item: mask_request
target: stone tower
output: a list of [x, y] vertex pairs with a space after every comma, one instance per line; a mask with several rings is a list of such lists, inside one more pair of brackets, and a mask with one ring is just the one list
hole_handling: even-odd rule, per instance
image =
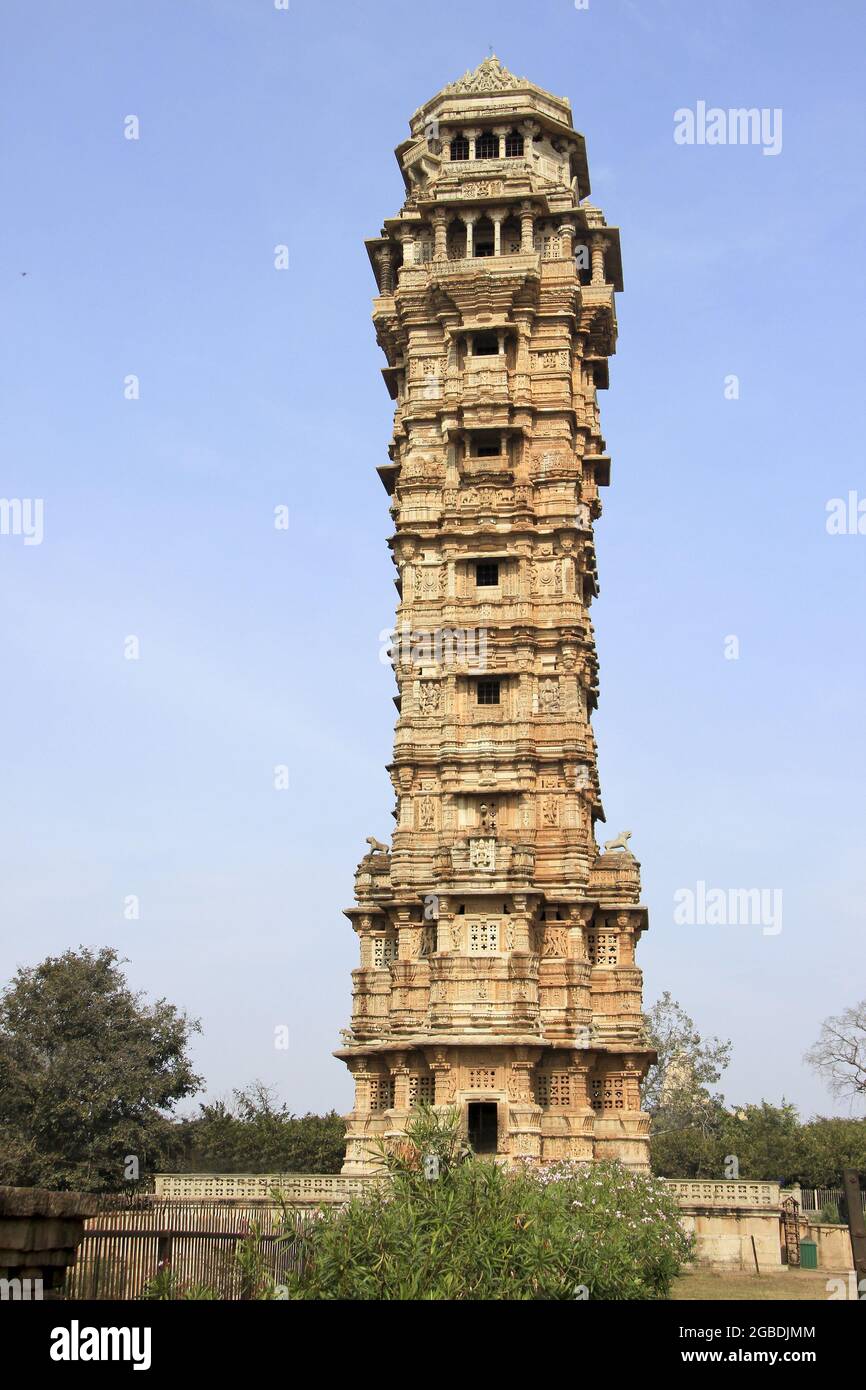
[[639, 1086], [653, 1055], [644, 1043], [636, 944], [646, 925], [637, 863], [625, 845], [600, 854], [593, 823], [603, 818], [590, 716], [597, 698], [597, 662], [589, 606], [597, 590], [593, 529], [610, 472], [596, 404], [616, 341], [614, 291], [621, 288], [619, 235], [591, 203], [584, 139], [574, 131], [569, 102], [513, 76], [492, 56], [415, 112], [410, 138], [395, 150], [407, 190], [403, 207], [367, 245], [379, 288], [372, 312], [396, 414], [389, 462], [378, 470], [390, 498], [398, 601], [393, 657], [398, 715], [392, 764], [396, 823], [390, 848], [374, 839], [356, 874], [356, 906], [346, 911], [360, 940], [360, 964], [353, 974], [353, 1019], [339, 1051], [356, 1080], [355, 1104], [347, 1120], [347, 1174], [371, 1171], [370, 1140], [400, 1133], [415, 1104], [459, 1106], [474, 1148], [508, 1159], [609, 1158], [647, 1167], [649, 1118], [640, 1109]]

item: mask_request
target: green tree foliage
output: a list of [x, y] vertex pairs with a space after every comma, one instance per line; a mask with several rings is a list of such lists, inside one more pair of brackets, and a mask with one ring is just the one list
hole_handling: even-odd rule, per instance
[[746, 1105], [725, 1116], [721, 1129], [721, 1136], [726, 1155], [735, 1156], [738, 1161], [740, 1178], [766, 1180], [778, 1180], [787, 1185], [796, 1178], [799, 1167], [798, 1140], [801, 1128], [796, 1107], [783, 1099], [781, 1105], [775, 1106], [765, 1101], [757, 1105]]
[[820, 1187], [838, 1186], [843, 1168], [853, 1168], [859, 1172], [861, 1182], [866, 1181], [866, 1120], [845, 1118], [816, 1118], [801, 1128], [799, 1139], [798, 1162], [798, 1174], [802, 1185]]
[[409, 1300], [500, 1300], [649, 1299], [665, 1297], [691, 1246], [680, 1227], [678, 1205], [657, 1181], [609, 1163], [586, 1165], [566, 1163], [510, 1172], [485, 1159], [464, 1155], [434, 1135], [435, 1151], [446, 1156], [434, 1171], [424, 1162], [431, 1137], [430, 1117], [419, 1113], [388, 1163], [392, 1178], [339, 1211], [326, 1213], [306, 1226], [301, 1273], [290, 1276], [289, 1296], [296, 1299]]
[[[779, 1106], [766, 1101], [729, 1109], [715, 1088], [730, 1060], [731, 1044], [717, 1038], [703, 1039], [686, 1013], [669, 993], [664, 993], [645, 1018], [648, 1041], [658, 1051], [658, 1061], [649, 1071], [643, 1093], [643, 1106], [652, 1115], [651, 1160], [653, 1171], [660, 1176], [722, 1179], [737, 1174], [746, 1180], [781, 1180], [787, 1186], [798, 1180], [804, 1186], [839, 1186], [843, 1167], [854, 1167], [866, 1178], [866, 1120], [820, 1118], [802, 1124], [795, 1107], [783, 1099]], [[866, 1002], [823, 1025], [822, 1037], [806, 1058], [832, 1081], [838, 1094], [856, 1093], [864, 1062], [863, 1030], [866, 1025]]]
[[199, 1115], [179, 1126], [173, 1166], [188, 1172], [285, 1172], [338, 1173], [342, 1166], [345, 1149], [345, 1127], [342, 1119], [334, 1110], [324, 1115], [308, 1114], [296, 1117], [262, 1082], [255, 1082], [246, 1088], [234, 1091], [231, 1102], [220, 1101], [201, 1105]]
[[661, 1133], [651, 1138], [652, 1171], [664, 1177], [725, 1178], [736, 1174], [743, 1179], [781, 1181], [786, 1187], [798, 1182], [807, 1187], [839, 1187], [843, 1168], [855, 1168], [866, 1180], [866, 1119], [817, 1118], [803, 1124], [794, 1105], [783, 1100], [778, 1106], [766, 1102], [738, 1107], [732, 1112], [719, 1109], [708, 1129], [697, 1126]]
[[199, 1026], [162, 998], [151, 1004], [128, 988], [117, 953], [108, 947], [95, 952], [83, 947], [20, 970], [0, 996], [0, 1183], [99, 1191], [128, 1187], [129, 1157], [136, 1159], [142, 1176], [160, 1166], [170, 1149], [173, 1133], [170, 1112], [178, 1100], [198, 1090], [200, 1083], [187, 1054], [190, 1036]]

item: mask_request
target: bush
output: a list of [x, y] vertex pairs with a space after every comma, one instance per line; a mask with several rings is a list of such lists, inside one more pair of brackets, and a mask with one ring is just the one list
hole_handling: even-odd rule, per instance
[[463, 1158], [455, 1148], [438, 1167], [438, 1178], [425, 1178], [424, 1152], [414, 1142], [423, 1133], [430, 1140], [431, 1114], [421, 1112], [389, 1160], [393, 1180], [310, 1224], [303, 1239], [303, 1272], [288, 1281], [290, 1299], [413, 1300], [663, 1299], [692, 1246], [680, 1227], [678, 1206], [660, 1182], [607, 1162], [588, 1165], [569, 1163], [505, 1170], [482, 1158]]

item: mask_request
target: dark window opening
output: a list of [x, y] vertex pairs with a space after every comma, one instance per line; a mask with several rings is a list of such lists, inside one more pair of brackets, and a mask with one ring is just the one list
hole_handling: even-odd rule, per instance
[[496, 1153], [497, 1149], [498, 1108], [496, 1103], [482, 1102], [469, 1102], [468, 1107], [468, 1138], [474, 1152], [478, 1154], [489, 1153]]
[[499, 137], [490, 132], [484, 132], [481, 136], [476, 139], [476, 158], [481, 159], [499, 158]]
[[524, 140], [522, 135], [516, 131], [512, 131], [506, 136], [505, 143], [505, 153], [506, 157], [518, 157], [523, 155], [524, 151]]
[[474, 435], [471, 452], [475, 457], [495, 457], [500, 455], [501, 447], [499, 438], [490, 434]]
[[499, 566], [498, 562], [477, 562], [475, 568], [476, 586], [481, 587], [497, 586], [499, 583]]
[[494, 240], [480, 239], [474, 243], [474, 257], [479, 258], [492, 257], [494, 254]]
[[491, 705], [500, 703], [500, 681], [497, 679], [487, 679], [477, 681], [477, 703], [480, 705]]
[[465, 903], [461, 903], [459, 906], [458, 911], [459, 914], [465, 914]]
[[473, 355], [477, 356], [498, 355], [499, 349], [499, 343], [497, 333], [486, 332], [473, 335]]
[[463, 136], [457, 136], [450, 142], [450, 160], [455, 161], [468, 160], [469, 156], [469, 143], [467, 138]]

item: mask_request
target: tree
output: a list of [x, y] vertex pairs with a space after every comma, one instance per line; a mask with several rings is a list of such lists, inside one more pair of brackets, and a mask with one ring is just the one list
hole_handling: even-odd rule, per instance
[[861, 1180], [866, 1179], [866, 1119], [817, 1117], [801, 1128], [799, 1146], [800, 1151], [798, 1178], [804, 1186], [831, 1187], [840, 1185], [844, 1168], [854, 1168], [859, 1172]]
[[721, 1121], [719, 1117], [708, 1124], [697, 1122], [667, 1129], [651, 1135], [651, 1166], [654, 1174], [668, 1178], [706, 1178], [719, 1179], [726, 1176], [725, 1167], [726, 1150], [721, 1135]]
[[658, 1059], [650, 1068], [643, 1089], [643, 1104], [654, 1120], [654, 1129], [670, 1129], [677, 1126], [697, 1125], [705, 1130], [710, 1127], [722, 1103], [722, 1097], [709, 1089], [719, 1081], [730, 1060], [731, 1042], [714, 1037], [706, 1040], [696, 1031], [694, 1023], [669, 992], [665, 992], [648, 1013], [645, 1018], [648, 1043], [657, 1051]]
[[805, 1055], [805, 1061], [825, 1079], [832, 1094], [838, 1097], [851, 1097], [866, 1098], [866, 999], [843, 1011], [840, 1015], [827, 1018], [822, 1024], [819, 1039]]
[[230, 1104], [222, 1100], [201, 1105], [199, 1115], [183, 1124], [178, 1135], [180, 1146], [179, 1162], [185, 1171], [225, 1172], [296, 1172], [335, 1173], [340, 1171], [345, 1153], [345, 1127], [342, 1118], [332, 1111], [323, 1116], [312, 1114], [297, 1117], [284, 1104], [278, 1104], [272, 1092], [259, 1080], [244, 1089], [234, 1090]]
[[124, 1189], [130, 1178], [155, 1169], [170, 1150], [173, 1128], [169, 1114], [177, 1100], [200, 1089], [187, 1053], [190, 1037], [200, 1026], [162, 998], [151, 1004], [128, 988], [117, 952], [107, 947], [94, 952], [84, 947], [20, 970], [0, 996], [0, 1183], [94, 1190]]
[[797, 1179], [801, 1170], [801, 1141], [802, 1129], [796, 1107], [783, 1099], [778, 1107], [766, 1101], [735, 1108], [733, 1112], [726, 1114], [721, 1135], [725, 1157], [737, 1160], [736, 1177], [764, 1181], [778, 1181], [787, 1186]]

